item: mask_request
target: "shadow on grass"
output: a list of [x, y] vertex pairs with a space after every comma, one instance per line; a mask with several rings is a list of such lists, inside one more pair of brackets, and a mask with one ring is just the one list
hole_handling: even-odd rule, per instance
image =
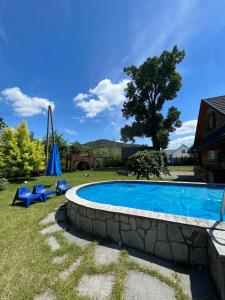
[[[9, 205], [10, 206], [14, 207], [18, 207], [26, 209], [26, 208], [24, 204], [26, 202], [18, 200], [19, 201], [16, 201], [13, 205], [13, 198]], [[40, 203], [44, 204], [45, 203], [40, 200], [36, 200], [38, 201], [32, 201], [30, 204], [31, 207], [32, 205]]]
[[124, 170], [122, 171], [128, 170], [124, 167], [111, 167], [105, 168], [107, 167], [103, 167], [101, 168], [97, 168], [93, 169], [93, 171], [97, 171], [112, 172], [117, 172], [121, 170]]
[[27, 182], [34, 181], [37, 179], [35, 177], [21, 177], [17, 178], [12, 178], [8, 180], [10, 183], [17, 184], [23, 184], [26, 180]]

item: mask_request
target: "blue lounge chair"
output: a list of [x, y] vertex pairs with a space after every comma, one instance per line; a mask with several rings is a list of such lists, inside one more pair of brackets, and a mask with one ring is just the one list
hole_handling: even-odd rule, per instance
[[32, 193], [34, 194], [38, 194], [41, 195], [42, 198], [44, 202], [47, 201], [47, 197], [50, 195], [56, 195], [56, 191], [54, 190], [45, 190], [45, 188], [43, 184], [36, 184], [33, 189]]
[[56, 188], [57, 193], [60, 195], [65, 192], [71, 188], [71, 186], [69, 186], [65, 180], [58, 180]]
[[23, 201], [25, 205], [26, 209], [27, 208], [29, 207], [31, 202], [36, 200], [39, 199], [43, 202], [43, 199], [41, 195], [39, 194], [32, 194], [29, 188], [27, 187], [22, 187], [18, 188], [13, 201], [12, 204], [13, 205], [15, 204], [16, 200]]

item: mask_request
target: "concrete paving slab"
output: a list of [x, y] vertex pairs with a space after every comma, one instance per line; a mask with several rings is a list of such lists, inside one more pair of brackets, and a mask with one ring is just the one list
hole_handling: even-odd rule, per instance
[[102, 246], [100, 245], [96, 247], [94, 252], [95, 262], [100, 265], [106, 265], [111, 263], [115, 263], [118, 259], [120, 254], [120, 252], [118, 248], [116, 248], [116, 245]]
[[168, 286], [157, 279], [143, 273], [131, 271], [128, 274], [125, 285], [125, 295], [124, 299], [127, 300], [175, 300], [175, 294], [174, 289]]
[[56, 298], [50, 289], [46, 290], [43, 294], [39, 295], [32, 299], [35, 300], [55, 300]]
[[47, 217], [42, 220], [41, 220], [39, 224], [42, 225], [46, 225], [52, 223], [56, 222], [55, 221], [55, 212], [52, 212], [48, 214]]
[[53, 224], [53, 225], [47, 227], [41, 230], [40, 233], [44, 235], [47, 234], [54, 233], [63, 229], [63, 227], [62, 227], [57, 224]]
[[74, 243], [83, 248], [84, 247], [88, 246], [91, 242], [90, 240], [86, 238], [86, 236], [75, 231], [67, 232], [66, 231], [63, 233], [64, 237], [68, 240], [66, 241], [71, 244]]
[[48, 244], [51, 248], [52, 252], [53, 251], [60, 249], [60, 245], [57, 240], [56, 237], [52, 236], [50, 238], [49, 236], [47, 243], [48, 241]]
[[60, 264], [64, 262], [67, 257], [67, 254], [60, 256], [58, 256], [54, 257], [52, 261], [54, 265], [55, 264]]
[[130, 252], [129, 258], [130, 260], [135, 262], [139, 264], [141, 267], [150, 268], [155, 270], [166, 276], [170, 276], [171, 277], [174, 272], [173, 264], [165, 260], [149, 255], [137, 250], [129, 249], [129, 254]]
[[181, 286], [185, 293], [188, 294], [191, 299], [218, 300], [217, 296], [216, 291], [214, 286], [208, 269], [202, 269], [200, 270], [195, 268], [191, 268], [187, 267], [188, 268], [181, 268], [177, 269], [177, 272], [181, 280]]
[[76, 289], [77, 292], [82, 296], [90, 297], [91, 299], [100, 300], [104, 300], [109, 299], [110, 296], [112, 292], [113, 280], [114, 279], [112, 275], [103, 274], [101, 275], [86, 275], [82, 277]]
[[79, 267], [82, 257], [79, 257], [75, 262], [71, 264], [69, 268], [59, 273], [59, 275], [60, 279], [65, 280]]

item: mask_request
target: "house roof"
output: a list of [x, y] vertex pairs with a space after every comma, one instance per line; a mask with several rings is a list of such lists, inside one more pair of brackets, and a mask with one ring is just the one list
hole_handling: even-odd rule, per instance
[[202, 150], [206, 147], [207, 147], [215, 143], [225, 139], [225, 126], [223, 126], [219, 128], [219, 129], [212, 133], [204, 137], [190, 149], [191, 151]]
[[220, 96], [211, 98], [203, 99], [203, 101], [207, 103], [209, 105], [215, 109], [219, 111], [223, 114], [225, 114], [225, 94], [224, 96]]
[[[225, 126], [222, 126], [212, 133], [202, 138], [199, 141], [195, 142], [193, 146], [190, 150], [190, 152], [192, 151], [203, 150], [204, 148], [209, 146], [224, 139], [225, 139]], [[225, 94], [224, 96], [219, 96], [205, 99], [201, 100], [208, 105], [224, 115], [225, 115]], [[199, 124], [200, 120], [198, 118], [198, 126]], [[197, 133], [197, 128], [196, 131]]]
[[179, 149], [179, 148], [184, 147], [188, 149], [189, 149], [189, 147], [183, 144], [182, 145], [175, 149], [171, 149], [163, 151], [165, 152], [167, 156], [170, 156], [171, 155]]

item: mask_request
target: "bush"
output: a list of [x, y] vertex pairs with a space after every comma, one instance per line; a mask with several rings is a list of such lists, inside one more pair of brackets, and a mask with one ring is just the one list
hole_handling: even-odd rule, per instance
[[163, 155], [160, 151], [148, 150], [143, 150], [145, 151], [140, 151], [129, 157], [128, 164], [128, 168], [129, 172], [133, 173], [136, 175], [138, 180], [141, 177], [145, 177], [148, 179], [152, 176], [159, 176], [162, 174], [169, 174], [166, 163], [165, 164], [165, 159]]
[[43, 171], [45, 167], [45, 160], [44, 147], [42, 142], [38, 140], [31, 140], [30, 135], [26, 122], [23, 122], [14, 130], [8, 127], [3, 129], [0, 135], [0, 168], [3, 174], [7, 177], [28, 176], [33, 174], [37, 174]]
[[196, 164], [197, 163], [197, 159], [196, 156], [190, 155], [192, 156], [186, 157], [184, 157], [176, 158], [173, 164], [172, 165], [182, 166], [185, 165], [185, 166], [187, 165], [191, 166]]

